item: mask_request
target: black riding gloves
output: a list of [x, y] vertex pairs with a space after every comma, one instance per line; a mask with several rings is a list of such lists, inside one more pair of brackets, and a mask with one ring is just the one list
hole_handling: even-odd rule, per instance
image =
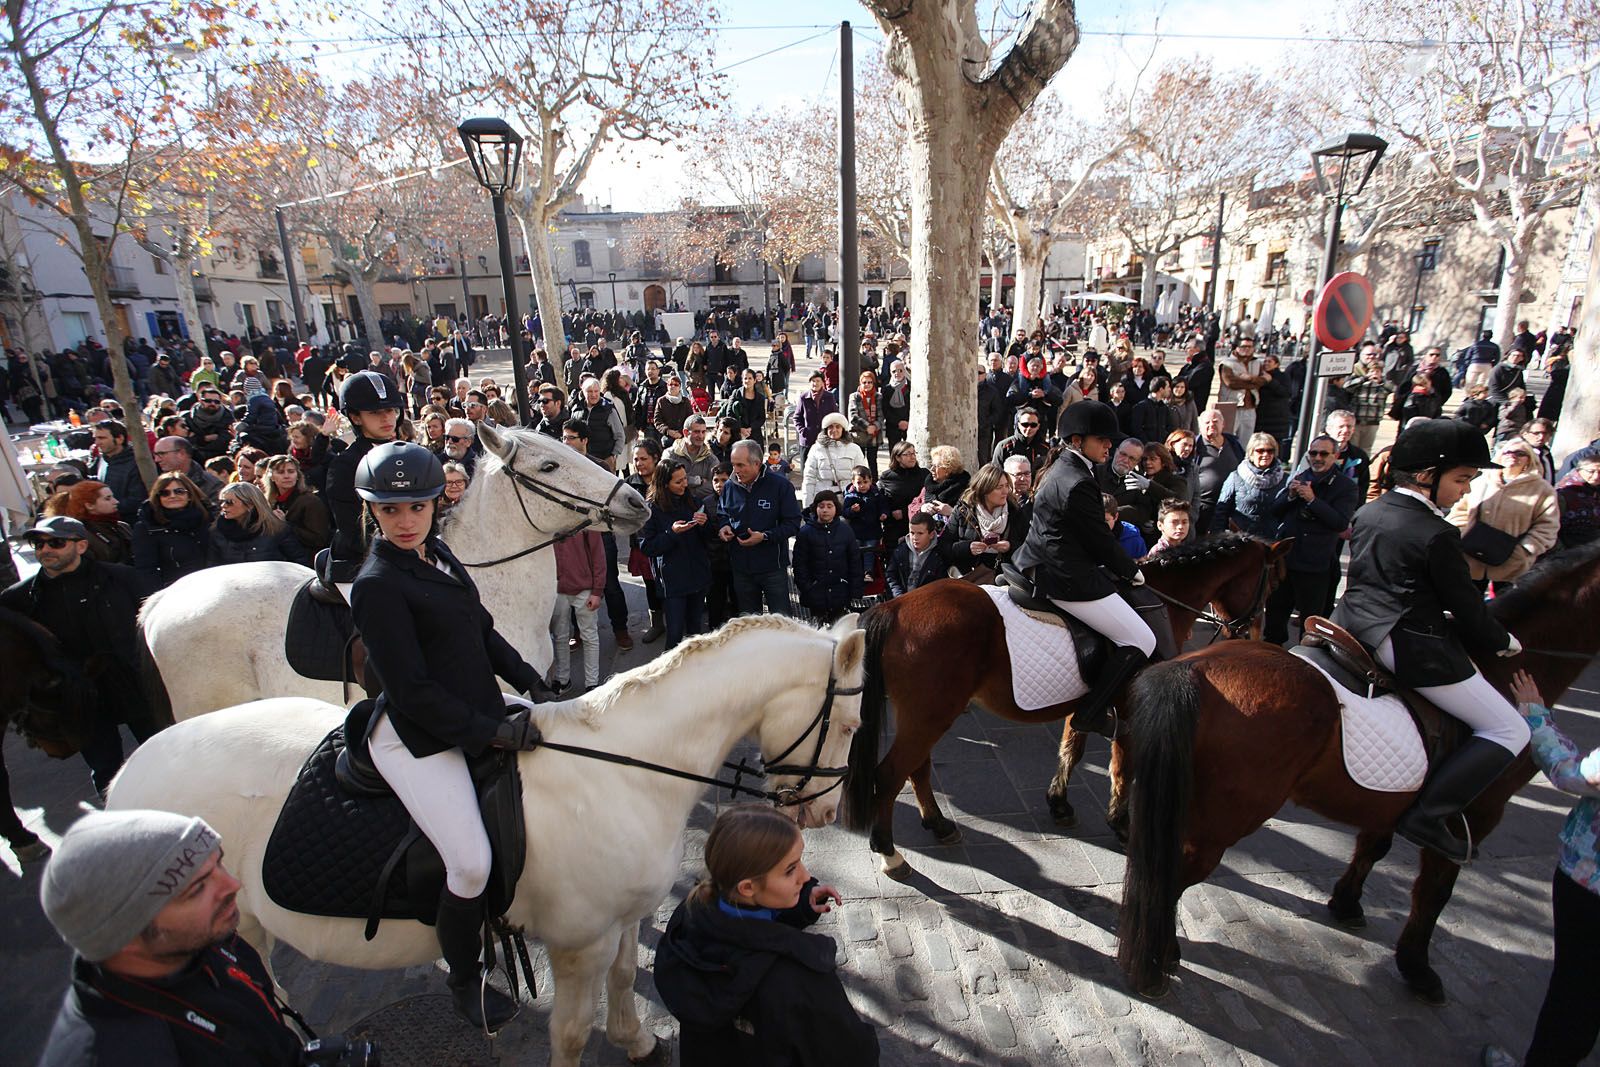
[[500, 722], [490, 743], [492, 747], [511, 750], [530, 751], [535, 749], [542, 743], [542, 736], [528, 709], [519, 709], [509, 714]]

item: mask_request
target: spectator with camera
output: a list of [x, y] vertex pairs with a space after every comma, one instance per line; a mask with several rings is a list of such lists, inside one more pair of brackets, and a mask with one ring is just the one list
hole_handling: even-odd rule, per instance
[[42, 1067], [150, 1067], [255, 1064], [271, 1067], [322, 1061], [306, 1056], [303, 1038], [290, 1023], [293, 1013], [276, 997], [272, 978], [256, 951], [237, 936], [239, 882], [222, 865], [222, 839], [203, 820], [163, 811], [91, 812], [67, 830], [45, 870], [40, 891], [44, 913], [74, 952], [71, 981], [40, 1061]]

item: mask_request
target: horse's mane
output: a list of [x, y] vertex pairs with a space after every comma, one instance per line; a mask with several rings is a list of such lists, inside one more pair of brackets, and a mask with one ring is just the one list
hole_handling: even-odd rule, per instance
[[722, 647], [734, 638], [747, 632], [760, 630], [787, 631], [797, 636], [818, 635], [825, 632], [787, 616], [767, 614], [736, 617], [713, 632], [686, 638], [676, 647], [637, 669], [615, 675], [592, 693], [583, 698], [587, 705], [584, 718], [591, 723], [611, 709], [623, 695], [637, 688], [655, 683], [701, 653]]
[[1231, 531], [1212, 534], [1195, 542], [1188, 542], [1141, 561], [1142, 567], [1153, 567], [1160, 570], [1181, 569], [1222, 559], [1233, 558], [1252, 545], [1265, 543], [1261, 539], [1248, 534]]
[[64, 645], [47, 628], [15, 610], [0, 607], [0, 628], [11, 628], [16, 630], [33, 645], [36, 653], [45, 664], [58, 672], [65, 673], [69, 670], [69, 662]]
[[1586, 545], [1549, 552], [1519, 579], [1509, 592], [1496, 595], [1490, 606], [1495, 617], [1502, 621], [1518, 621], [1537, 609], [1546, 610], [1550, 607], [1548, 600], [1551, 590], [1568, 584], [1574, 573], [1600, 560], [1600, 540]]

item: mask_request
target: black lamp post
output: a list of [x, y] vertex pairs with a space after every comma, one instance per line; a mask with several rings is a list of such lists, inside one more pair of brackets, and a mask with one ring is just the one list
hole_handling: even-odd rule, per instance
[[[1349, 134], [1344, 138], [1313, 151], [1311, 157], [1320, 194], [1331, 200], [1332, 213], [1325, 256], [1316, 291], [1318, 296], [1335, 271], [1342, 216], [1346, 198], [1361, 194], [1389, 145], [1385, 140], [1372, 134]], [[1297, 457], [1304, 454], [1315, 428], [1313, 424], [1325, 403], [1327, 381], [1318, 374], [1321, 346], [1313, 329], [1308, 351], [1295, 451]]]
[[1423, 249], [1413, 254], [1417, 267], [1413, 296], [1408, 317], [1408, 334], [1413, 333], [1421, 325], [1416, 315], [1419, 309], [1420, 291], [1424, 272], [1434, 269], [1436, 265], [1437, 249], [1426, 246]]
[[612, 310], [614, 315], [618, 312], [616, 285], [617, 273], [613, 271], [608, 273], [610, 283], [612, 300]]
[[335, 284], [337, 280], [337, 275], [329, 273], [321, 276], [322, 282], [327, 285], [333, 314], [328, 324], [330, 330], [332, 342], [338, 345], [341, 341], [341, 336], [338, 320], [339, 316], [337, 301], [335, 294]]
[[465, 120], [457, 128], [477, 180], [491, 195], [496, 229], [499, 263], [508, 324], [507, 329], [515, 388], [515, 408], [524, 426], [532, 421], [520, 317], [512, 318], [517, 308], [505, 195], [516, 183], [522, 154], [523, 138], [503, 119], [483, 117]]

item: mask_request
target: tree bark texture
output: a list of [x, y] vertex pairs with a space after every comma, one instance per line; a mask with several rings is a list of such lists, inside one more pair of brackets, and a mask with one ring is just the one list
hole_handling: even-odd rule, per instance
[[[1600, 230], [1591, 242], [1586, 293], [1582, 316], [1575, 333], [1570, 369], [1553, 451], [1559, 461], [1577, 449], [1585, 446], [1600, 433]], [[1591, 198], [1600, 191], [1592, 187]]]

